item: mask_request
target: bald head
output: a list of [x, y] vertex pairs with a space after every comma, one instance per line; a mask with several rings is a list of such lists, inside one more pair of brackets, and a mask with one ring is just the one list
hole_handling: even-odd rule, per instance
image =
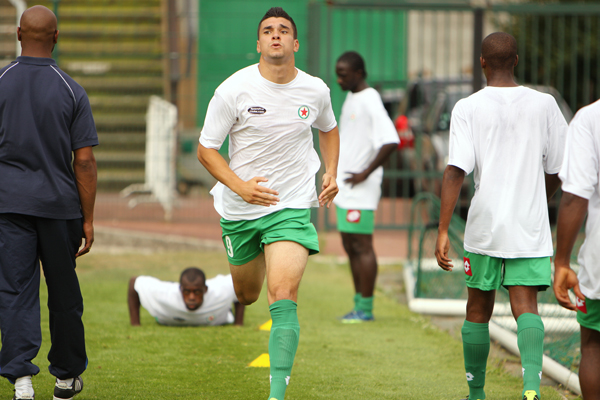
[[497, 32], [489, 35], [482, 41], [482, 57], [490, 68], [494, 70], [512, 70], [517, 59], [517, 43], [515, 39], [512, 35], [502, 32]]
[[[30, 55], [40, 57], [48, 57], [54, 47], [57, 37], [57, 20], [55, 14], [49, 9], [41, 5], [37, 5], [26, 10], [22, 15], [20, 21], [20, 26], [18, 29], [18, 36], [23, 49], [23, 55]], [[41, 51], [44, 55], [24, 54], [33, 52], [37, 54]]]

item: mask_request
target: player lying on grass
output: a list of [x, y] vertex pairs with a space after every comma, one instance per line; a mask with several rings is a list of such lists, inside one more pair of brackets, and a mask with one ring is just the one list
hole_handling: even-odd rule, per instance
[[523, 400], [539, 400], [544, 340], [544, 325], [538, 313], [537, 293], [551, 285], [550, 257], [554, 254], [548, 214], [547, 201], [559, 187], [558, 173], [562, 162], [567, 124], [553, 96], [518, 85], [514, 80], [514, 69], [518, 61], [516, 40], [509, 34], [498, 32], [490, 35], [483, 41], [480, 62], [487, 80], [487, 87], [458, 102], [452, 111], [449, 160], [443, 178], [439, 228], [435, 254], [439, 265], [444, 270], [451, 271], [453, 267], [449, 252], [448, 228], [465, 176], [473, 171], [476, 191], [469, 209], [464, 238], [464, 268], [468, 293], [466, 317], [462, 330], [464, 358], [470, 400], [486, 399], [484, 390], [486, 366], [490, 346], [489, 323], [493, 311], [496, 291], [502, 285], [508, 289], [512, 312], [518, 327], [517, 336], [523, 371]]
[[[329, 206], [338, 191], [336, 180], [339, 145], [339, 136], [328, 89], [324, 82], [296, 68], [294, 55], [299, 49], [296, 26], [291, 17], [280, 7], [273, 7], [262, 17], [258, 27], [257, 51], [260, 55], [259, 63], [236, 72], [218, 87], [208, 107], [198, 149], [198, 160], [219, 182], [211, 191], [216, 209], [221, 216], [222, 235], [239, 301], [247, 305], [254, 303], [259, 297], [266, 276], [269, 307], [273, 323], [269, 341], [271, 387], [269, 399], [283, 400], [290, 376], [299, 340], [300, 328], [297, 315], [297, 302], [298, 289], [310, 254], [319, 253], [318, 233], [311, 222], [311, 207]], [[315, 185], [315, 174], [320, 170], [320, 161], [313, 144], [312, 126], [318, 129], [321, 152], [325, 166], [319, 197]], [[218, 152], [227, 136], [229, 136], [229, 164]]]
[[[206, 280], [204, 272], [196, 267], [189, 267], [181, 273], [180, 282], [166, 282], [150, 276], [134, 276], [129, 280], [128, 301], [130, 320], [131, 325], [140, 326], [140, 305], [144, 307], [160, 324], [178, 326], [211, 326], [227, 324], [243, 325], [244, 311], [245, 306], [238, 302], [234, 289], [231, 275], [218, 275], [211, 279]], [[235, 310], [235, 318], [230, 310], [233, 302]]]

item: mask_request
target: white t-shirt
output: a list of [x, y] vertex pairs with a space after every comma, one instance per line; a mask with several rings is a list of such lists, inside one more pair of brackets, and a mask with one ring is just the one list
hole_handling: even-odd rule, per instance
[[234, 318], [231, 310], [233, 302], [238, 302], [234, 289], [231, 275], [219, 275], [205, 281], [209, 291], [205, 293], [202, 305], [197, 310], [191, 311], [186, 308], [178, 282], [166, 282], [150, 276], [138, 276], [133, 286], [140, 299], [141, 304], [160, 324], [184, 326], [209, 325], [213, 326], [234, 323]]
[[553, 250], [547, 204], [544, 173], [555, 174], [559, 172], [562, 163], [567, 124], [553, 96], [524, 87], [488, 87], [457, 103], [452, 113], [450, 132], [449, 164], [464, 170], [466, 174], [474, 172], [475, 192], [468, 214], [463, 248], [470, 252], [501, 258], [528, 258], [552, 256]]
[[383, 167], [379, 167], [369, 175], [365, 181], [353, 186], [343, 181], [350, 176], [347, 172], [358, 173], [364, 171], [375, 158], [384, 144], [399, 143], [399, 138], [395, 128], [384, 107], [379, 93], [374, 88], [367, 88], [357, 93], [348, 92], [344, 102], [340, 119], [340, 156], [338, 165], [337, 182], [340, 191], [333, 202], [338, 206], [345, 209], [376, 210], [381, 194], [381, 184], [383, 176]]
[[580, 268], [578, 276], [581, 291], [587, 298], [599, 300], [600, 296], [600, 167], [600, 100], [579, 110], [569, 127], [564, 160], [559, 176], [562, 181], [562, 190], [589, 200], [588, 207], [588, 214], [585, 231], [586, 235], [585, 241], [579, 250], [578, 261]]
[[269, 179], [261, 185], [278, 191], [280, 200], [277, 205], [268, 207], [249, 204], [219, 181], [212, 191], [216, 211], [226, 220], [252, 220], [286, 208], [304, 209], [319, 206], [315, 184], [315, 176], [321, 165], [313, 144], [312, 126], [326, 133], [337, 127], [331, 105], [329, 90], [323, 81], [298, 70], [295, 79], [286, 84], [277, 84], [263, 78], [256, 63], [237, 72], [219, 86], [210, 102], [199, 143], [206, 148], [219, 149], [229, 133], [230, 139], [229, 147], [230, 167], [244, 182], [258, 175]]

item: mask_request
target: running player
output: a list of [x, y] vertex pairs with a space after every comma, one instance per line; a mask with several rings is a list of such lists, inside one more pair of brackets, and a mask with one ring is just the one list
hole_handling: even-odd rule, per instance
[[[235, 294], [231, 275], [219, 275], [206, 281], [204, 271], [194, 267], [188, 267], [181, 273], [179, 282], [166, 282], [150, 276], [135, 276], [130, 279], [128, 293], [128, 305], [131, 325], [140, 326], [140, 306], [144, 307], [156, 320], [159, 324], [177, 326], [213, 326], [227, 324], [243, 325], [244, 311], [245, 306], [239, 303]], [[235, 319], [231, 311], [232, 302], [235, 307]]]
[[[260, 54], [260, 61], [235, 73], [218, 87], [209, 105], [198, 148], [198, 159], [219, 182], [212, 190], [215, 207], [221, 216], [222, 235], [237, 296], [241, 304], [249, 305], [258, 299], [266, 274], [268, 299], [273, 323], [269, 343], [271, 371], [271, 388], [269, 400], [283, 400], [290, 377], [299, 338], [299, 326], [296, 309], [297, 292], [309, 255], [319, 252], [317, 232], [310, 221], [310, 207], [330, 205], [337, 192], [336, 178], [339, 147], [338, 130], [331, 106], [329, 90], [323, 82], [295, 68], [294, 56], [298, 49], [297, 30], [292, 18], [279, 6], [269, 10], [259, 23], [257, 49]], [[320, 194], [317, 198], [314, 178], [321, 165], [313, 145], [311, 125], [319, 130], [320, 146], [325, 165]], [[228, 134], [230, 141], [229, 154], [231, 160], [229, 166], [218, 151]]]
[[498, 31], [486, 37], [482, 44], [481, 66], [487, 79], [487, 87], [457, 103], [452, 113], [449, 162], [443, 177], [440, 221], [435, 253], [439, 266], [449, 272], [453, 267], [448, 255], [449, 247], [448, 228], [465, 175], [473, 172], [476, 191], [469, 210], [464, 239], [464, 268], [468, 290], [467, 314], [462, 330], [463, 347], [467, 381], [470, 389], [469, 400], [485, 399], [484, 389], [486, 365], [490, 343], [488, 324], [492, 314], [496, 290], [502, 285], [508, 288], [512, 310], [518, 326], [518, 344], [521, 355], [524, 382], [523, 399], [539, 399], [543, 352], [544, 326], [537, 310], [537, 292], [550, 286], [553, 248], [546, 201], [555, 193], [560, 183], [557, 175], [561, 167], [567, 124], [553, 97], [516, 84], [514, 78], [514, 68], [518, 61], [516, 40], [510, 35]]
[[383, 176], [383, 163], [397, 147], [399, 138], [394, 126], [384, 107], [379, 93], [366, 83], [367, 72], [363, 58], [356, 52], [351, 51], [340, 55], [336, 65], [337, 82], [344, 91], [349, 91], [344, 102], [340, 119], [340, 157], [338, 172], [340, 192], [335, 199], [338, 229], [341, 233], [344, 249], [348, 255], [355, 289], [354, 309], [342, 318], [343, 323], [357, 323], [373, 320], [373, 308], [374, 290], [377, 274], [377, 262], [373, 246], [374, 212], [377, 208], [381, 193], [381, 184]]
[[[562, 181], [563, 193], [559, 211], [557, 231], [557, 247], [555, 260], [554, 291], [558, 302], [566, 308], [577, 311], [577, 319], [581, 326], [581, 359], [579, 375], [583, 398], [587, 400], [600, 400], [600, 381], [597, 376], [600, 369], [600, 231], [600, 189], [599, 185], [600, 163], [600, 125], [597, 118], [600, 113], [600, 100], [579, 111], [571, 123], [568, 131], [565, 158], [559, 175]], [[586, 226], [586, 239], [579, 252], [578, 261], [580, 268], [578, 276], [570, 267], [570, 256], [578, 233], [586, 216], [586, 211], [588, 215]], [[576, 306], [571, 303], [568, 292], [572, 287], [577, 297]]]

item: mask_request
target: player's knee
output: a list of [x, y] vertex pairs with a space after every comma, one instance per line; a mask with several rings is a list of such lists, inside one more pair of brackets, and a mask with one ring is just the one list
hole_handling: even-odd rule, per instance
[[260, 293], [261, 292], [255, 293], [248, 291], [236, 291], [236, 293], [239, 303], [246, 306], [252, 304], [257, 301], [260, 295]]
[[352, 242], [352, 250], [354, 254], [359, 255], [369, 254], [373, 252], [373, 249], [372, 242], [369, 241], [361, 238], [362, 239], [357, 239]]

